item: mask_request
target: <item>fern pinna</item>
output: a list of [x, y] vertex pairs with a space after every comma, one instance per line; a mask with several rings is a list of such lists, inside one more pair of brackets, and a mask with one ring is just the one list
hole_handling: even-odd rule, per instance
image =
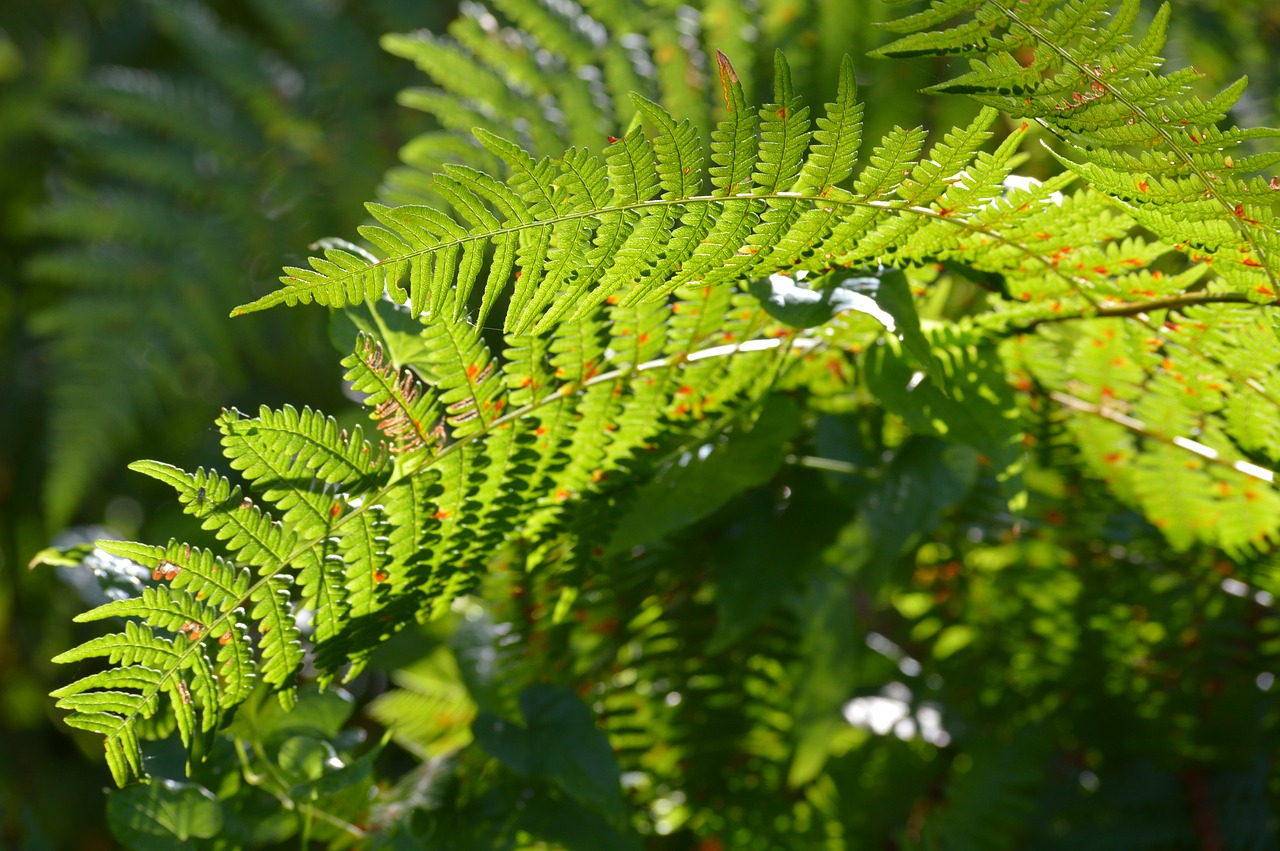
[[[172, 710], [184, 739], [197, 751], [259, 679], [288, 701], [294, 678], [309, 657], [322, 684], [358, 673], [377, 643], [410, 622], [436, 616], [475, 585], [493, 556], [509, 545], [582, 567], [611, 546], [610, 526], [662, 458], [755, 417], [777, 386], [838, 397], [869, 391], [911, 431], [978, 449], [1007, 503], [1020, 506], [1023, 439], [1015, 399], [1059, 405], [1088, 468], [1145, 511], [1177, 547], [1201, 540], [1241, 553], [1264, 547], [1279, 525], [1268, 464], [1280, 456], [1267, 418], [1275, 401], [1271, 330], [1255, 305], [1272, 273], [1274, 222], [1253, 198], [1269, 185], [1206, 177], [1203, 143], [1241, 145], [1258, 133], [1212, 130], [1220, 106], [1168, 100], [1186, 79], [1154, 75], [1155, 40], [1129, 46], [1130, 2], [1108, 29], [1096, 30], [1105, 2], [939, 2], [900, 26], [922, 30], [976, 8], [976, 19], [942, 35], [908, 36], [885, 53], [985, 51], [1023, 37], [1037, 44], [1015, 98], [980, 88], [981, 67], [965, 85], [987, 102], [972, 121], [931, 141], [924, 129], [893, 128], [859, 162], [863, 122], [850, 59], [840, 63], [834, 98], [817, 116], [796, 95], [787, 59], [775, 57], [772, 101], [751, 108], [742, 77], [721, 52], [714, 55], [716, 105], [670, 111], [689, 95], [660, 68], [659, 101], [615, 88], [633, 79], [612, 35], [595, 40], [585, 11], [505, 3], [555, 68], [599, 61], [598, 76], [549, 74], [522, 51], [503, 52], [492, 21], [472, 10], [459, 44], [422, 36], [388, 41], [432, 73], [461, 56], [448, 87], [405, 96], [439, 111], [447, 128], [468, 117], [511, 113], [506, 75], [548, 86], [558, 105], [579, 104], [568, 130], [537, 109], [506, 138], [481, 126], [471, 143], [436, 134], [405, 154], [423, 164], [456, 153], [428, 182], [402, 171], [390, 192], [427, 203], [373, 205], [362, 235], [379, 255], [336, 241], [239, 313], [298, 302], [372, 311], [376, 318], [344, 363], [384, 437], [378, 447], [314, 411], [227, 412], [219, 419], [226, 454], [266, 510], [221, 476], [145, 462], [135, 467], [176, 487], [184, 507], [222, 540], [229, 560], [177, 542], [163, 548], [104, 542], [102, 548], [152, 567], [157, 587], [81, 618], [131, 617], [126, 629], [61, 655], [61, 662], [105, 655], [117, 667], [59, 690], [73, 723], [102, 733], [117, 781], [141, 774], [138, 720]], [[922, 328], [910, 291], [885, 284], [889, 266], [906, 271], [919, 299], [971, 279], [1005, 295], [971, 320]], [[1032, 125], [1001, 122], [999, 109], [1038, 120], [1067, 139], [1063, 161], [1093, 185], [1073, 188], [1074, 172], [1038, 182], [1013, 175]], [[1173, 165], [1100, 154], [1086, 144], [1139, 142], [1155, 137]], [[797, 305], [861, 312], [820, 327], [776, 321]], [[505, 350], [495, 353], [483, 331], [501, 313]], [[1176, 218], [1184, 209], [1198, 215], [1195, 242]], [[542, 26], [540, 14], [574, 18], [575, 28]], [[685, 115], [720, 118], [707, 137]], [[631, 18], [611, 6], [598, 13], [617, 27]], [[742, 291], [753, 278], [770, 294], [763, 302]], [[1177, 266], [1166, 242], [1195, 249]], [[596, 98], [589, 80], [608, 80], [609, 99]], [[1247, 388], [1248, 402], [1227, 399], [1225, 387]], [[551, 157], [563, 131], [576, 147]], [[1270, 160], [1241, 158], [1232, 168], [1255, 169]], [[1097, 97], [1070, 96], [1086, 78]], [[1144, 462], [1122, 464], [1140, 446]]]

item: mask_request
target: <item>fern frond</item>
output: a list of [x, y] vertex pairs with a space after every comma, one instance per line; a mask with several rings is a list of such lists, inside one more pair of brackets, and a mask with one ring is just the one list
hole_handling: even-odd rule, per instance
[[[332, 246], [307, 269], [290, 268], [282, 289], [236, 310], [238, 314], [282, 303], [316, 302], [336, 306], [388, 296], [420, 313], [461, 315], [486, 251], [495, 251], [481, 296], [481, 322], [504, 290], [512, 293], [503, 328], [511, 333], [544, 332], [564, 317], [583, 317], [607, 298], [628, 306], [664, 296], [684, 285], [711, 285], [784, 271], [827, 271], [833, 264], [921, 263], [965, 248], [958, 236], [970, 234], [1007, 245], [1023, 267], [1041, 248], [1002, 233], [1047, 212], [1047, 195], [1031, 195], [990, 215], [987, 205], [1000, 194], [1018, 143], [1017, 133], [992, 154], [979, 154], [995, 113], [984, 113], [964, 132], [947, 137], [918, 163], [920, 131], [898, 131], [888, 136], [850, 192], [831, 184], [847, 174], [859, 139], [852, 78], [846, 65], [840, 97], [815, 135], [791, 89], [785, 60], [778, 58], [776, 102], [759, 113], [749, 108], [733, 67], [723, 58], [719, 67], [727, 117], [711, 135], [712, 162], [703, 176], [696, 134], [653, 103], [638, 98], [635, 105], [655, 132], [651, 143], [634, 131], [607, 149], [604, 161], [574, 148], [557, 161], [534, 158], [515, 143], [478, 130], [477, 139], [506, 163], [510, 176], [505, 183], [463, 167], [448, 168], [439, 180], [442, 192], [467, 224], [456, 223], [442, 211], [421, 207], [369, 207], [381, 224], [361, 230], [386, 255], [373, 263], [348, 250]], [[712, 183], [712, 195], [699, 195], [704, 179]]]
[[1211, 260], [1222, 286], [1260, 302], [1272, 300], [1280, 290], [1280, 225], [1271, 198], [1277, 183], [1249, 175], [1277, 162], [1272, 151], [1251, 155], [1242, 146], [1246, 138], [1274, 137], [1276, 130], [1244, 131], [1218, 128], [1245, 89], [1243, 78], [1207, 100], [1188, 92], [1200, 73], [1188, 68], [1160, 75], [1160, 52], [1169, 21], [1169, 5], [1160, 6], [1145, 35], [1137, 40], [1130, 32], [1139, 9], [1136, 0], [1124, 0], [1113, 13], [1113, 3], [1102, 0], [1021, 4], [1000, 0], [935, 0], [927, 11], [900, 20], [891, 28], [909, 34], [876, 52], [884, 57], [960, 53], [972, 56], [969, 72], [932, 88], [936, 92], [966, 94], [983, 103], [1039, 122], [1059, 136], [1063, 149], [1059, 159], [1126, 210], [1134, 219], [1195, 256]]
[[1275, 486], [1275, 449], [1253, 415], [1262, 410], [1273, 412], [1278, 399], [1273, 367], [1265, 354], [1277, 346], [1272, 332], [1246, 304], [1204, 304], [1185, 306], [1185, 316], [1154, 335], [1142, 324], [1096, 320], [1078, 322], [1073, 333], [1049, 336], [1041, 344], [1061, 357], [1067, 352], [1066, 369], [1056, 368], [1041, 358], [1018, 357], [1050, 393], [1051, 398], [1074, 414], [1064, 424], [1080, 447], [1082, 462], [1121, 496], [1135, 503], [1182, 550], [1196, 543], [1214, 544], [1239, 555], [1267, 547], [1280, 529], [1280, 497]]
[[[1143, 193], [1163, 200], [1115, 207], [1107, 181], [1147, 159], [1081, 155], [1078, 171], [1097, 185], [1065, 196], [1072, 174], [1038, 184], [1011, 178], [1026, 125], [988, 145], [997, 130], [996, 95], [971, 123], [945, 134], [925, 151], [925, 130], [894, 128], [854, 175], [862, 127], [850, 62], [842, 63], [835, 100], [812, 129], [784, 58], [775, 59], [773, 102], [750, 107], [743, 77], [718, 53], [720, 119], [706, 141], [695, 125], [641, 94], [629, 101], [640, 121], [597, 153], [563, 138], [554, 110], [592, 88], [547, 79], [534, 45], [554, 41], [556, 70], [587, 61], [596, 38], [556, 37], [546, 28], [579, 12], [513, 3], [509, 12], [543, 34], [513, 34], [511, 55], [499, 56], [490, 31], [501, 24], [473, 11], [446, 45], [425, 37], [392, 42], [445, 81], [447, 59], [459, 59], [457, 93], [474, 86], [486, 97], [545, 96], [529, 123], [477, 128], [473, 149], [500, 167], [501, 178], [466, 164], [442, 166], [431, 184], [432, 204], [367, 207], [375, 222], [360, 231], [382, 256], [333, 240], [304, 268], [288, 268], [283, 288], [235, 310], [238, 314], [279, 304], [401, 303], [423, 328], [412, 346], [388, 346], [363, 333], [343, 366], [389, 445], [385, 455], [315, 411], [226, 412], [220, 420], [226, 457], [268, 509], [262, 510], [219, 475], [144, 462], [135, 468], [174, 486], [183, 505], [223, 542], [224, 562], [195, 551], [123, 546], [164, 581], [173, 566], [195, 565], [193, 585], [151, 589], [98, 615], [126, 617], [126, 632], [67, 661], [135, 645], [153, 661], [158, 679], [122, 670], [83, 680], [64, 696], [80, 723], [107, 732], [117, 779], [141, 772], [135, 725], [184, 688], [198, 691], [201, 716], [175, 705], [184, 739], [217, 727], [256, 676], [286, 696], [307, 648], [322, 684], [358, 672], [378, 644], [411, 621], [438, 616], [479, 582], [489, 564], [514, 554], [533, 562], [554, 551], [580, 571], [611, 554], [614, 525], [646, 476], [754, 421], [771, 391], [787, 385], [787, 372], [828, 375], [833, 395], [871, 390], [901, 429], [967, 445], [980, 453], [989, 489], [1018, 510], [1023, 500], [1024, 437], [1008, 366], [1036, 400], [1068, 410], [1058, 427], [1079, 445], [1082, 463], [1164, 528], [1175, 548], [1204, 540], [1238, 554], [1266, 546], [1276, 535], [1280, 503], [1262, 466], [1278, 439], [1258, 409], [1274, 402], [1272, 367], [1244, 359], [1228, 339], [1251, 316], [1242, 293], [1201, 292], [1203, 268], [1166, 275], [1152, 267], [1168, 250], [1132, 232], [1174, 212], [1195, 171], [1152, 176]], [[742, 288], [749, 278], [782, 275], [818, 288], [836, 285], [833, 269], [905, 268], [923, 286], [947, 273], [989, 284], [1004, 297], [990, 314], [972, 322], [921, 327], [905, 282], [894, 305], [840, 319], [817, 332], [783, 328]], [[997, 49], [982, 27], [1023, 32], [990, 9], [960, 32], [910, 42], [909, 50]], [[765, 718], [748, 718], [754, 757], [771, 764], [786, 753], [784, 733]], [[1073, 38], [1101, 18], [1102, 3], [1077, 3], [1050, 23]], [[998, 341], [1029, 329], [1048, 340], [1020, 364]], [[490, 349], [484, 324], [507, 298], [504, 351]], [[762, 654], [759, 690], [786, 692], [780, 662]], [[1126, 88], [1129, 97], [1167, 98], [1180, 78]], [[724, 694], [725, 680], [687, 684], [710, 707]], [[1131, 68], [1155, 67], [1154, 41], [1124, 54]], [[1112, 27], [1088, 45], [1121, 54], [1127, 36]], [[206, 635], [223, 641], [217, 674], [198, 647]], [[1242, 381], [1252, 386], [1250, 402], [1230, 402], [1222, 388]], [[925, 23], [973, 6], [941, 0]], [[1189, 330], [1160, 326], [1170, 308], [1189, 321]], [[234, 564], [233, 579], [215, 582], [214, 567]], [[1242, 330], [1267, 350], [1266, 327]], [[663, 622], [644, 640], [670, 644]], [[1083, 118], [1062, 132], [1086, 136]], [[656, 87], [675, 86], [662, 67]], [[1251, 491], [1240, 476], [1269, 485]]]
[[[413, 359], [396, 366], [374, 340], [361, 335], [344, 365], [374, 418], [400, 450], [386, 454], [312, 409], [261, 410], [255, 418], [228, 409], [219, 420], [226, 456], [264, 508], [226, 479], [202, 470], [190, 474], [164, 464], [140, 461], [134, 468], [174, 486], [185, 509], [221, 540], [226, 559], [186, 545], [103, 544], [109, 551], [140, 561], [162, 585], [91, 614], [94, 618], [125, 617], [127, 642], [158, 649], [147, 657], [159, 676], [153, 684], [105, 675], [78, 683], [66, 696], [126, 691], [128, 707], [105, 697], [79, 697], [66, 705], [112, 736], [120, 780], [138, 773], [133, 728], [182, 680], [211, 714], [180, 726], [215, 730], [258, 678], [288, 699], [305, 648], [312, 648], [320, 682], [357, 673], [380, 642], [417, 617], [435, 617], [476, 584], [487, 564], [516, 539], [543, 546], [573, 532], [576, 504], [622, 490], [647, 468], [645, 449], [688, 439], [687, 434], [750, 414], [752, 401], [768, 391], [791, 346], [767, 335], [774, 326], [751, 298], [721, 287], [693, 290], [668, 305], [612, 306], [610, 312], [556, 325], [550, 339], [510, 336], [507, 358], [495, 357], [473, 323], [456, 320], [448, 302], [421, 330], [421, 347], [401, 346]], [[200, 648], [212, 639], [220, 642], [216, 662]], [[95, 701], [121, 709], [93, 716]], [[86, 657], [87, 649], [65, 656], [65, 662]]]

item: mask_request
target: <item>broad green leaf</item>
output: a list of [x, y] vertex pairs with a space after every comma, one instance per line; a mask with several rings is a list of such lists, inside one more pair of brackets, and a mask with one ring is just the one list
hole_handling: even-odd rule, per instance
[[[862, 296], [874, 302], [875, 310], [867, 309], [865, 300], [851, 307], [874, 317], [901, 341], [905, 349], [932, 379], [941, 380], [942, 376], [933, 357], [930, 344], [923, 332], [906, 276], [898, 269], [886, 269], [877, 276], [843, 277], [835, 276], [834, 289], [845, 294], [846, 299]], [[884, 313], [891, 319], [885, 320]]]
[[913, 366], [897, 346], [885, 341], [869, 350], [866, 357], [866, 377], [868, 388], [890, 411], [901, 416], [913, 430], [972, 447], [980, 453], [979, 463], [993, 473], [1012, 509], [1019, 512], [1027, 499], [1022, 476], [1025, 462], [1021, 423], [1012, 390], [1007, 385], [1002, 362], [993, 345], [973, 344], [958, 336], [945, 341], [934, 340], [935, 359], [944, 379], [941, 383]]
[[342, 765], [333, 747], [326, 741], [307, 735], [296, 735], [285, 740], [279, 749], [278, 760], [279, 766], [294, 783], [300, 783], [317, 780], [328, 770], [339, 769]]
[[815, 470], [800, 468], [789, 472], [784, 490], [761, 489], [749, 495], [747, 508], [728, 526], [710, 560], [716, 592], [716, 627], [707, 648], [710, 653], [718, 652], [751, 635], [769, 615], [801, 589], [806, 577], [821, 566], [821, 553], [832, 542], [848, 510], [836, 496], [827, 477]]
[[220, 805], [211, 792], [199, 785], [159, 778], [150, 784], [132, 786], [111, 793], [107, 803], [108, 824], [114, 836], [131, 849], [138, 851], [177, 851], [190, 848], [191, 840], [214, 838], [223, 827], [223, 816]]
[[258, 695], [242, 708], [229, 729], [236, 735], [249, 739], [267, 740], [287, 734], [309, 734], [322, 739], [332, 739], [337, 736], [355, 709], [354, 699], [350, 693], [340, 688], [331, 688], [323, 692], [311, 688], [299, 692], [297, 706], [288, 712], [275, 701], [264, 699], [265, 695]]
[[626, 812], [621, 792], [618, 766], [607, 738], [597, 729], [590, 709], [568, 688], [539, 684], [521, 691], [519, 700], [525, 724], [519, 725], [486, 712], [479, 715], [473, 725], [475, 739], [482, 749], [519, 774], [547, 780], [584, 805], [615, 821], [621, 821]]
[[905, 275], [897, 269], [886, 269], [876, 276], [851, 276], [830, 274], [806, 282], [808, 286], [800, 286], [788, 275], [777, 274], [750, 282], [749, 289], [767, 313], [779, 321], [796, 328], [811, 328], [825, 323], [844, 311], [851, 310], [871, 316], [901, 340], [906, 349], [932, 377], [939, 378], [928, 340], [924, 336]]
[[543, 794], [534, 799], [521, 815], [521, 826], [535, 836], [563, 847], [568, 851], [599, 851], [604, 848], [613, 851], [640, 851], [642, 846], [639, 837], [629, 830], [624, 831], [608, 823], [599, 812], [584, 806], [573, 799], [561, 797], [553, 798]]
[[940, 522], [944, 511], [964, 499], [976, 483], [980, 472], [978, 452], [970, 446], [944, 442], [933, 438], [916, 436], [899, 447], [882, 480], [866, 492], [860, 521], [866, 525], [870, 544], [863, 567], [864, 581], [873, 590], [879, 589], [888, 578], [901, 551], [912, 541], [933, 531]]
[[818, 289], [802, 286], [786, 274], [775, 274], [765, 279], [756, 279], [750, 282], [749, 289], [769, 315], [781, 322], [795, 328], [811, 328], [826, 323], [843, 311], [854, 310], [867, 313], [892, 330], [894, 320], [870, 297], [839, 286]]

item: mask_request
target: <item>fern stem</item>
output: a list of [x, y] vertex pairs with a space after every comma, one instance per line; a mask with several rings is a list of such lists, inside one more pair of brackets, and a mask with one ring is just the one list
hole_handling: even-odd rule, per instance
[[273, 763], [259, 739], [255, 738], [249, 745], [266, 768], [262, 774], [251, 769], [248, 755], [244, 750], [244, 742], [237, 737], [234, 741], [235, 749], [241, 765], [242, 775], [248, 784], [261, 788], [274, 796], [286, 810], [298, 813], [304, 827], [300, 832], [304, 849], [310, 847], [309, 838], [313, 819], [320, 819], [357, 839], [366, 839], [366, 831], [323, 809], [295, 799], [286, 791], [290, 784], [275, 773]]
[[1049, 391], [1048, 396], [1054, 401], [1070, 410], [1095, 416], [1115, 423], [1144, 438], [1190, 452], [1209, 462], [1269, 484], [1275, 484], [1276, 474], [1272, 471], [1246, 461], [1233, 461], [1222, 457], [1218, 451], [1206, 445], [1185, 437], [1164, 435], [1150, 430], [1142, 422], [1115, 410], [1088, 402], [1059, 391]]
[[801, 456], [792, 454], [786, 456], [784, 460], [789, 464], [806, 468], [846, 475], [858, 475], [866, 472], [854, 464], [836, 459], [813, 456]]
[[1208, 304], [1224, 303], [1247, 304], [1259, 307], [1271, 307], [1280, 306], [1280, 301], [1261, 303], [1253, 302], [1247, 295], [1239, 293], [1220, 293], [1198, 292], [1149, 301], [1108, 306], [1099, 306], [1096, 311], [1057, 315], [1035, 319], [1021, 325], [1011, 327], [1005, 332], [1009, 335], [1016, 335], [1030, 332], [1042, 325], [1091, 318], [1124, 317], [1138, 317], [1157, 310], [1179, 310], [1186, 307]]
[[[234, 740], [234, 748], [241, 765], [241, 774], [246, 783], [253, 786], [262, 786], [269, 779], [266, 774], [255, 771], [250, 764], [248, 756], [244, 750], [244, 742], [237, 736]], [[282, 804], [289, 808], [283, 800]]]
[[[561, 398], [581, 392], [595, 385], [632, 377], [647, 371], [677, 366], [684, 362], [693, 362], [736, 354], [770, 350], [780, 347], [786, 340], [782, 338], [752, 340], [702, 349], [691, 353], [680, 353], [634, 365], [619, 368], [602, 373], [580, 383], [568, 382], [545, 396], [494, 420], [486, 427], [452, 442], [418, 466], [406, 464], [400, 475], [388, 485], [387, 489], [402, 477], [418, 473], [427, 465], [463, 448], [467, 444], [510, 422], [517, 420]], [[820, 345], [821, 340], [805, 337], [791, 339], [792, 347], [808, 351]], [[356, 514], [359, 508], [341, 517], [339, 523]], [[416, 452], [405, 460], [413, 462]], [[373, 500], [380, 499], [384, 494], [380, 492]]]

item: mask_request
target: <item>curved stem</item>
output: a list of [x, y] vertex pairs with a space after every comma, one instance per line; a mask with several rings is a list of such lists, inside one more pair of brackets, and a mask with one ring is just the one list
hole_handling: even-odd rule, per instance
[[1280, 307], [1280, 300], [1262, 303], [1253, 302], [1245, 294], [1197, 292], [1144, 302], [1127, 303], [1115, 305], [1102, 305], [1091, 311], [1057, 315], [1035, 319], [1023, 324], [1009, 327], [1006, 333], [1013, 335], [1027, 333], [1042, 325], [1091, 318], [1122, 317], [1138, 317], [1157, 310], [1175, 310], [1198, 305], [1222, 303], [1245, 304], [1261, 307]]

